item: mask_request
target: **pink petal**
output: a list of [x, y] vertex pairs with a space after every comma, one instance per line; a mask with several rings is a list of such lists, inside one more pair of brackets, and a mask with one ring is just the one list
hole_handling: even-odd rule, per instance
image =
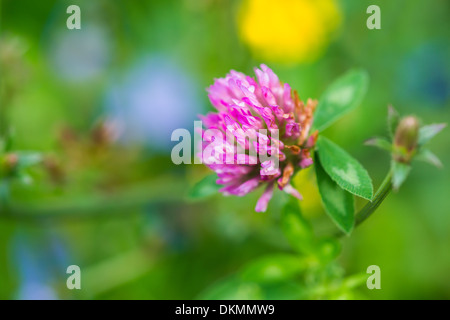
[[273, 193], [273, 183], [270, 183], [267, 187], [264, 192], [258, 200], [255, 210], [257, 212], [265, 212], [267, 208], [268, 204], [272, 197]]
[[313, 162], [312, 158], [305, 158], [301, 160], [300, 163], [299, 162], [301, 168], [306, 168], [312, 165], [313, 163]]
[[294, 188], [290, 185], [286, 185], [282, 190], [289, 194], [299, 199], [299, 200], [303, 200], [303, 198], [301, 194]]

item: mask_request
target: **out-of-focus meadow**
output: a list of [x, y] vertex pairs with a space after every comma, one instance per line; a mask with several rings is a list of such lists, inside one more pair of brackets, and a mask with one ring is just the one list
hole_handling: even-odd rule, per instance
[[[386, 118], [388, 104], [393, 104], [401, 114], [415, 114], [426, 123], [450, 121], [450, 3], [446, 1], [323, 1], [209, 0], [134, 1], [60, 1], [2, 0], [1, 4], [0, 37], [0, 135], [11, 137], [10, 151], [27, 151], [24, 162], [42, 158], [39, 163], [24, 170], [1, 185], [0, 240], [0, 298], [5, 299], [116, 299], [198, 299], [211, 285], [232, 275], [254, 258], [290, 250], [279, 228], [280, 205], [286, 199], [277, 192], [266, 213], [254, 213], [254, 206], [261, 191], [242, 197], [225, 197], [220, 194], [196, 201], [188, 197], [191, 187], [210, 172], [204, 165], [174, 165], [171, 160], [171, 132], [177, 128], [185, 128], [192, 132], [197, 115], [212, 110], [205, 89], [232, 68], [253, 76], [253, 68], [264, 62], [304, 98], [317, 98], [332, 81], [351, 68], [363, 68], [370, 74], [370, 86], [363, 104], [323, 133], [343, 146], [368, 169], [376, 188], [389, 168], [389, 156], [362, 143], [370, 137], [387, 135]], [[336, 267], [343, 276], [364, 273], [370, 264], [381, 267], [381, 290], [369, 290], [363, 285], [352, 291], [348, 298], [397, 299], [450, 299], [450, 153], [448, 128], [429, 145], [445, 166], [440, 170], [417, 161], [410, 176], [399, 192], [391, 194], [374, 215], [342, 241], [342, 249]], [[328, 227], [315, 184], [307, 172], [302, 172], [294, 181], [305, 199], [301, 204], [304, 215], [320, 229]], [[66, 289], [66, 268], [70, 265], [79, 265], [82, 273], [82, 290]], [[66, 8], [73, 3], [81, 7], [81, 30], [68, 30]], [[366, 7], [377, 3], [381, 9], [381, 30], [368, 30]], [[273, 290], [266, 298], [285, 298]]]

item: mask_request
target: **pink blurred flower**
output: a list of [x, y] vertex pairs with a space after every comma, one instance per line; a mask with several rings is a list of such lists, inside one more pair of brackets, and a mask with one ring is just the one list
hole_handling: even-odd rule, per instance
[[[226, 195], [243, 196], [262, 185], [266, 187], [255, 208], [257, 212], [265, 211], [272, 196], [275, 183], [282, 190], [300, 199], [302, 198], [299, 192], [289, 184], [295, 172], [312, 164], [310, 150], [314, 147], [317, 137], [317, 132], [309, 134], [317, 101], [309, 99], [305, 105], [299, 98], [296, 91], [292, 91], [289, 85], [281, 83], [276, 74], [265, 65], [261, 65], [261, 69], [255, 69], [257, 80], [233, 70], [224, 78], [216, 79], [214, 84], [208, 89], [210, 101], [218, 112], [208, 114], [200, 117], [207, 130], [202, 130], [202, 161], [218, 175], [217, 183], [225, 186], [220, 191]], [[237, 143], [226, 138], [227, 134], [235, 139]], [[212, 135], [207, 132], [218, 132], [222, 135]], [[213, 150], [213, 157], [206, 149]], [[265, 161], [264, 155], [270, 156]]]

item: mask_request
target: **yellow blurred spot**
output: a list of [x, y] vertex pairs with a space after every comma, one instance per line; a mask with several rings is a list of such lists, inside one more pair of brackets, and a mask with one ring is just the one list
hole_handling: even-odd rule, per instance
[[240, 35], [243, 41], [250, 46], [253, 53], [258, 57], [270, 61], [288, 63], [311, 61], [317, 58], [329, 42], [331, 33], [339, 26], [341, 19], [341, 14], [335, 0], [244, 0], [241, 6], [238, 21]]
[[322, 213], [320, 196], [316, 182], [315, 177], [313, 166], [308, 168], [300, 170], [293, 178], [292, 182], [294, 187], [302, 194], [304, 200], [299, 200], [299, 203], [302, 210], [302, 214], [306, 217], [314, 217], [319, 215]]

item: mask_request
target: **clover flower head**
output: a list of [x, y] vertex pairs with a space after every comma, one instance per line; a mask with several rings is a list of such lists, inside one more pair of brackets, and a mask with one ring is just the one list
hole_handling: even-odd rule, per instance
[[256, 205], [256, 211], [265, 211], [273, 193], [274, 186], [300, 199], [302, 198], [299, 192], [291, 186], [290, 181], [295, 172], [311, 165], [313, 161], [310, 153], [317, 139], [317, 132], [310, 134], [313, 116], [317, 101], [308, 99], [306, 103], [301, 101], [296, 91], [292, 91], [289, 84], [280, 82], [276, 74], [264, 64], [255, 69], [256, 79], [233, 70], [224, 78], [217, 79], [208, 89], [210, 101], [218, 111], [200, 117], [203, 123], [201, 151], [199, 155], [204, 163], [218, 174], [217, 183], [225, 186], [219, 190], [226, 195], [244, 196], [264, 184], [266, 188]]

